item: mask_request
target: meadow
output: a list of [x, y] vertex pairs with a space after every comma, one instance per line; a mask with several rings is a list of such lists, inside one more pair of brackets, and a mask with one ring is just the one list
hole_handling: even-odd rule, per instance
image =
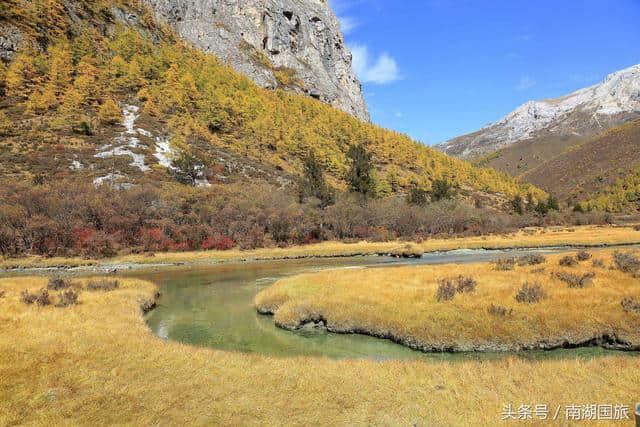
[[323, 323], [330, 331], [344, 333], [356, 332], [390, 339], [413, 348], [429, 351], [512, 351], [598, 345], [610, 348], [640, 349], [640, 334], [638, 328], [640, 320], [640, 261], [632, 254], [609, 251], [599, 251], [592, 254], [584, 251], [577, 254], [561, 254], [550, 256], [530, 255], [518, 259], [506, 258], [494, 263], [432, 265], [348, 270], [332, 270], [301, 275], [282, 279], [256, 296], [255, 305], [260, 312], [273, 314], [276, 324], [286, 329], [296, 329], [309, 322]]
[[640, 377], [637, 358], [608, 356], [590, 360], [572, 359], [531, 361], [512, 356], [493, 361], [433, 362], [414, 362], [301, 358], [272, 358], [255, 355], [216, 351], [163, 341], [152, 335], [142, 316], [141, 305], [153, 299], [155, 288], [150, 282], [121, 278], [119, 288], [112, 291], [80, 291], [78, 305], [63, 308], [23, 304], [20, 300], [22, 290], [36, 291], [47, 284], [45, 277], [0, 278], [0, 361], [0, 424], [146, 425], [153, 424], [232, 424], [253, 425], [276, 424], [303, 425], [316, 424], [349, 425], [359, 424], [418, 425], [494, 425], [501, 422], [505, 406], [547, 404], [552, 417], [556, 407], [562, 406], [559, 420], [565, 420], [564, 406], [600, 403], [632, 405], [640, 392]]

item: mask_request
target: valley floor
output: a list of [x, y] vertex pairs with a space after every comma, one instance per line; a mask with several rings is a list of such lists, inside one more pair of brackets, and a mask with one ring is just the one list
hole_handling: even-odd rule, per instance
[[640, 243], [640, 231], [631, 226], [578, 226], [566, 227], [527, 228], [508, 234], [453, 238], [439, 238], [429, 239], [419, 243], [411, 242], [357, 242], [353, 243], [331, 242], [281, 248], [268, 248], [249, 250], [244, 250], [148, 253], [103, 259], [67, 258], [34, 256], [19, 258], [0, 258], [0, 270], [54, 268], [92, 267], [96, 269], [126, 268], [145, 265], [214, 263], [322, 257], [342, 257], [387, 254], [399, 256], [414, 256], [427, 252], [480, 248], [491, 249], [560, 246], [596, 246], [619, 245]]
[[630, 406], [640, 394], [640, 373], [637, 357], [608, 356], [590, 360], [572, 359], [531, 361], [513, 357], [490, 361], [430, 362], [343, 360], [304, 358], [281, 359], [204, 349], [160, 340], [152, 334], [144, 322], [140, 307], [154, 297], [155, 287], [152, 283], [130, 279], [121, 279], [119, 289], [109, 292], [80, 292], [80, 305], [64, 308], [30, 305], [20, 303], [20, 292], [25, 289], [33, 291], [47, 285], [43, 277], [0, 279], [0, 320], [0, 424], [147, 425], [151, 424], [242, 425], [272, 424], [305, 425], [350, 425], [373, 424], [404, 425], [497, 425], [508, 412], [505, 408], [511, 404], [515, 411], [524, 405], [546, 405], [550, 420], [558, 408], [558, 420], [566, 420], [567, 408], [595, 403]]
[[[633, 255], [615, 257], [611, 249], [593, 253], [559, 254], [546, 257], [526, 256], [514, 262], [409, 266], [322, 271], [285, 278], [259, 293], [255, 299], [256, 308], [263, 313], [273, 314], [277, 325], [286, 329], [294, 330], [312, 322], [333, 332], [346, 333], [356, 332], [392, 340], [415, 349], [426, 351], [515, 351], [597, 345], [609, 348], [640, 350], [640, 269], [640, 261]], [[620, 263], [627, 263], [624, 268], [636, 268], [635, 274], [620, 271]]]

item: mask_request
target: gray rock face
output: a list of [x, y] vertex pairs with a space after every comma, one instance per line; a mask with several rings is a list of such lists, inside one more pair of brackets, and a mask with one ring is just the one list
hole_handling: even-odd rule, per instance
[[10, 62], [13, 58], [16, 52], [19, 48], [21, 44], [22, 40], [22, 35], [18, 29], [10, 25], [6, 25], [4, 26], [0, 26], [0, 60], [6, 62]]
[[293, 76], [292, 82], [284, 86], [337, 107], [363, 120], [370, 120], [361, 90], [361, 86], [352, 68], [352, 55], [346, 46], [336, 17], [325, 0], [146, 0], [160, 17], [172, 25], [181, 36], [204, 51], [213, 53], [222, 61], [266, 88], [275, 88], [282, 85], [282, 78], [278, 81], [277, 74]]

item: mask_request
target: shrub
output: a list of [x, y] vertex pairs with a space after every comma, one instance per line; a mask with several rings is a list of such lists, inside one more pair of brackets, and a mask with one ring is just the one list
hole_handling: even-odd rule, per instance
[[42, 288], [37, 292], [33, 294], [25, 290], [21, 294], [21, 299], [23, 303], [27, 304], [31, 304], [35, 303], [40, 306], [50, 305], [51, 301], [49, 296], [48, 289]]
[[457, 282], [456, 291], [459, 293], [472, 293], [475, 291], [477, 284], [476, 280], [470, 277], [465, 277], [461, 275], [457, 278]]
[[513, 313], [513, 309], [508, 309], [504, 307], [504, 306], [491, 304], [487, 310], [490, 315], [501, 317], [511, 316]]
[[431, 199], [434, 201], [436, 201], [453, 198], [456, 194], [456, 185], [452, 182], [446, 179], [436, 179], [432, 182]]
[[0, 289], [0, 298], [3, 298], [5, 295], [5, 291]]
[[60, 294], [60, 299], [56, 306], [61, 308], [79, 304], [78, 303], [78, 294], [75, 290], [71, 289], [67, 289]]
[[636, 225], [632, 228], [636, 231], [640, 231], [640, 225]]
[[516, 259], [514, 258], [500, 258], [495, 261], [494, 260], [495, 269], [499, 271], [509, 271], [514, 269], [516, 263]]
[[560, 272], [554, 272], [553, 276], [562, 281], [568, 284], [569, 288], [583, 288], [589, 285], [593, 282], [593, 278], [595, 277], [595, 273], [592, 272], [581, 275], [577, 275], [572, 273]]
[[48, 290], [60, 290], [65, 289], [70, 286], [70, 283], [66, 280], [60, 277], [51, 277], [48, 282], [47, 287]]
[[520, 257], [518, 260], [518, 265], [522, 266], [531, 265], [537, 265], [542, 264], [546, 262], [546, 258], [544, 256], [537, 254], [530, 254]]
[[576, 257], [578, 261], [586, 261], [592, 258], [592, 254], [586, 251], [581, 251], [577, 253]]
[[96, 280], [90, 281], [87, 285], [87, 290], [94, 291], [113, 291], [119, 287], [119, 282], [116, 280], [98, 279], [100, 280]]
[[201, 245], [201, 249], [206, 250], [227, 250], [231, 249], [235, 246], [235, 242], [227, 236], [219, 236], [210, 236], [204, 239]]
[[455, 297], [456, 291], [456, 287], [451, 280], [443, 280], [439, 283], [436, 295], [436, 299], [438, 302], [451, 300]]
[[600, 259], [594, 259], [592, 262], [592, 266], [598, 268], [605, 268], [605, 265], [604, 260]]
[[621, 302], [621, 306], [625, 311], [640, 312], [640, 301], [635, 298], [624, 298]]
[[533, 304], [538, 303], [541, 299], [545, 298], [545, 293], [541, 285], [537, 283], [530, 284], [527, 282], [525, 282], [516, 294], [515, 298], [517, 302], [522, 303]]
[[640, 270], [640, 260], [634, 255], [629, 253], [625, 253], [616, 251], [614, 254], [614, 262], [616, 267], [620, 270], [627, 273], [634, 273]]
[[578, 265], [578, 261], [572, 256], [567, 255], [560, 259], [559, 264], [560, 266], [571, 267]]

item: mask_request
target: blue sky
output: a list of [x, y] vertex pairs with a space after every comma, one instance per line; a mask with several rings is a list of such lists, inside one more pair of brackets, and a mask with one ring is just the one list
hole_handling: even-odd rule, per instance
[[346, 40], [354, 55], [354, 66], [362, 82], [366, 100], [374, 123], [408, 134], [429, 145], [475, 130], [501, 117], [528, 100], [555, 97], [601, 81], [607, 74], [640, 62], [640, 0], [540, 0], [534, 1], [504, 0], [329, 0], [343, 27]]

